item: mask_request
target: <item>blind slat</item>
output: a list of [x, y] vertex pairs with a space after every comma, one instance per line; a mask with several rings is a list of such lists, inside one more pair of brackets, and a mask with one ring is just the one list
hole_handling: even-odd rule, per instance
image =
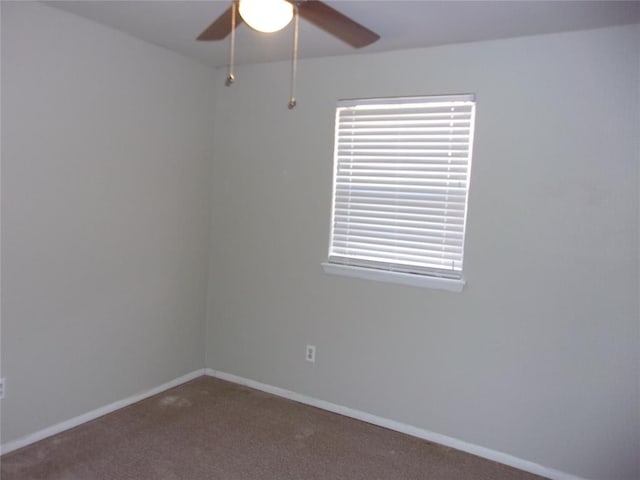
[[404, 272], [422, 274], [432, 276], [442, 276], [446, 278], [458, 278], [462, 264], [453, 260], [435, 258], [429, 259], [429, 263], [406, 261], [402, 263], [389, 261], [358, 255], [346, 256], [333, 254], [329, 256], [329, 262], [345, 265], [353, 265], [361, 267], [368, 267], [383, 270], [398, 272]]
[[[413, 241], [431, 244], [442, 244], [444, 239], [446, 239], [446, 243], [452, 247], [456, 247], [461, 246], [461, 243], [462, 237], [449, 236], [445, 237], [418, 232], [403, 232], [397, 231], [393, 237], [394, 240], [401, 241]], [[335, 235], [336, 239], [356, 238], [371, 239], [371, 241], [390, 239], [383, 231], [378, 231], [367, 229], [351, 229], [337, 228]]]
[[452, 203], [460, 203], [464, 204], [466, 198], [464, 194], [459, 195], [452, 191], [446, 196], [439, 192], [408, 190], [401, 190], [391, 191], [388, 189], [369, 189], [361, 188], [356, 190], [352, 188], [336, 185], [336, 197], [341, 195], [345, 197], [355, 198], [366, 197], [374, 197], [383, 199], [387, 198], [427, 200], [439, 201], [445, 203], [448, 201]]
[[387, 237], [392, 238], [392, 230], [401, 233], [431, 236], [435, 238], [439, 237], [444, 239], [451, 238], [458, 238], [462, 240], [463, 232], [456, 232], [452, 230], [446, 231], [436, 228], [420, 227], [404, 225], [394, 225], [392, 229], [389, 225], [385, 225], [378, 223], [368, 222], [342, 222], [338, 221], [335, 225], [336, 230], [349, 231], [366, 231], [364, 230], [376, 231], [380, 233], [387, 233]]
[[464, 218], [460, 211], [451, 212], [446, 211], [436, 214], [423, 212], [418, 209], [402, 209], [404, 208], [378, 210], [366, 209], [353, 209], [346, 206], [340, 205], [335, 208], [336, 223], [340, 221], [347, 223], [364, 219], [368, 219], [372, 221], [387, 222], [391, 224], [398, 222], [416, 222], [418, 225], [434, 223], [445, 225], [462, 225]]

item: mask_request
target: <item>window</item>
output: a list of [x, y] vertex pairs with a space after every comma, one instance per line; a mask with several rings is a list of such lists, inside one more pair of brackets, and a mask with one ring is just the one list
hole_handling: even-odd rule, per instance
[[475, 112], [474, 95], [454, 95], [338, 101], [336, 113], [332, 220], [328, 261], [323, 264], [326, 272], [460, 291], [464, 283], [462, 277], [465, 229]]

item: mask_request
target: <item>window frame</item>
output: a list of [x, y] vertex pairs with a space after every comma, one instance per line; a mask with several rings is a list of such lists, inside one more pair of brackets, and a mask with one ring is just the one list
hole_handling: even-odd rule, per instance
[[[322, 267], [326, 273], [351, 277], [459, 292], [463, 289], [465, 282], [463, 275], [463, 262], [465, 246], [468, 205], [474, 137], [476, 101], [474, 94], [457, 94], [453, 95], [438, 95], [407, 97], [393, 97], [339, 100], [336, 106], [332, 190], [331, 220], [327, 261], [322, 262]], [[340, 257], [342, 261], [332, 261], [332, 253], [336, 239], [334, 230], [336, 225], [336, 193], [339, 163], [338, 146], [339, 146], [340, 112], [346, 108], [363, 106], [364, 108], [376, 106], [397, 106], [401, 109], [403, 105], [439, 104], [453, 102], [462, 102], [471, 105], [469, 117], [468, 147], [466, 159], [466, 181], [464, 197], [464, 210], [462, 216], [462, 237], [460, 250], [459, 271], [452, 268], [447, 270], [422, 266], [416, 271], [408, 271], [407, 264], [381, 261], [371, 263], [366, 260], [340, 255], [333, 255], [334, 259]], [[434, 179], [426, 174], [419, 179]], [[394, 270], [398, 265], [402, 271]]]

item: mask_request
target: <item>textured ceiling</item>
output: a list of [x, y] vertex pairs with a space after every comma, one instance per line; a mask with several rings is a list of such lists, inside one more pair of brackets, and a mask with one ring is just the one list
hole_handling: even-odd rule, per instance
[[[640, 22], [640, 1], [350, 1], [329, 1], [328, 4], [381, 35], [381, 39], [374, 44], [356, 51], [304, 20], [300, 22], [300, 57], [313, 57], [384, 51], [584, 29]], [[73, 13], [190, 57], [208, 65], [222, 66], [227, 64], [228, 41], [198, 42], [195, 37], [230, 5], [230, 1], [50, 1], [48, 5]], [[291, 55], [292, 29], [291, 25], [276, 34], [260, 34], [243, 25], [239, 28], [237, 37], [236, 60], [238, 64], [266, 62], [288, 59]]]

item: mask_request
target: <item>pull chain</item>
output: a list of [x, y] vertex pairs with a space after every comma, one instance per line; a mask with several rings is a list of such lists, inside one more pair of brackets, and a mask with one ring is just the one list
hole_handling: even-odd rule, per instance
[[294, 32], [293, 53], [292, 57], [291, 78], [291, 92], [290, 99], [288, 103], [288, 109], [293, 109], [296, 105], [295, 89], [296, 87], [297, 65], [298, 51], [298, 44], [299, 22], [298, 6], [294, 3]]
[[235, 0], [232, 2], [231, 21], [231, 33], [229, 55], [229, 70], [228, 76], [225, 82], [225, 86], [231, 86], [235, 80], [234, 72], [235, 52], [235, 44], [236, 22], [236, 15], [237, 3]]

